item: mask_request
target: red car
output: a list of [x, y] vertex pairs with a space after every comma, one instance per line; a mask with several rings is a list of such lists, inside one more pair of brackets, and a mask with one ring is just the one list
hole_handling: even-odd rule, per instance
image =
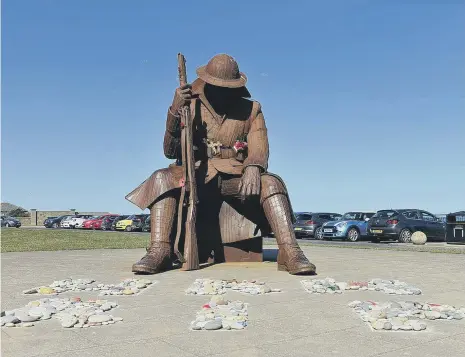
[[102, 222], [107, 218], [108, 218], [112, 217], [113, 219], [119, 216], [118, 214], [107, 214], [98, 217], [92, 220], [91, 226], [92, 229], [96, 229], [98, 230], [102, 228]]
[[93, 227], [93, 222], [99, 218], [100, 217], [95, 217], [97, 218], [92, 218], [88, 220], [85, 220], [82, 224], [82, 228], [85, 229], [92, 229]]

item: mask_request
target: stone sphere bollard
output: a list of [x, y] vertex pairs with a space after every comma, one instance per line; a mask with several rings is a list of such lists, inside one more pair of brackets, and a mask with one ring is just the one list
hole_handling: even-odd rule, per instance
[[418, 245], [423, 245], [425, 244], [427, 240], [427, 236], [423, 232], [419, 231], [415, 231], [411, 236], [411, 240], [413, 244]]

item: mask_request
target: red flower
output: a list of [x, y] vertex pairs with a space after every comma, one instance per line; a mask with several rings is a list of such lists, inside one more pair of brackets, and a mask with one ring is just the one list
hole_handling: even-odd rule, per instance
[[233, 147], [236, 152], [244, 150], [246, 147], [247, 149], [247, 143], [245, 142], [240, 141], [236, 141]]

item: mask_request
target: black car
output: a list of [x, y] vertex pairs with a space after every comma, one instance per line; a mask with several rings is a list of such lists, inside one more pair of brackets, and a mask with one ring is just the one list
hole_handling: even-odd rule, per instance
[[14, 227], [18, 228], [21, 227], [21, 222], [15, 218], [6, 216], [1, 216], [1, 227]]
[[100, 229], [103, 230], [112, 230], [113, 223], [114, 224], [116, 224], [116, 219], [118, 219], [120, 217], [125, 217], [123, 216], [114, 216], [108, 215], [110, 216], [105, 216], [102, 221]]
[[145, 223], [146, 220], [149, 215], [147, 214], [137, 214], [132, 217], [132, 222], [130, 231], [141, 232]]
[[294, 231], [297, 238], [312, 237], [322, 240], [323, 238], [323, 233], [322, 226], [325, 222], [339, 220], [343, 215], [336, 213], [325, 213], [303, 212], [299, 212], [295, 214], [296, 221], [294, 224]]
[[64, 216], [52, 217], [48, 217], [44, 222], [44, 226], [47, 228], [59, 228], [60, 226], [61, 221], [66, 218], [71, 217], [71, 215], [62, 215]]
[[128, 215], [122, 215], [118, 216], [112, 221], [110, 229], [113, 231], [117, 230], [116, 229], [116, 223], [121, 220], [126, 219], [130, 216]]
[[417, 231], [421, 231], [426, 234], [429, 241], [445, 241], [445, 223], [441, 220], [431, 213], [423, 210], [415, 209], [390, 209], [388, 210], [380, 210], [368, 221], [367, 232], [373, 242], [378, 242], [383, 239], [392, 240], [398, 240], [403, 243], [411, 242], [411, 234]]
[[144, 232], [150, 232], [151, 230], [151, 223], [150, 216], [151, 218], [150, 213], [146, 218], [142, 228], [143, 233]]

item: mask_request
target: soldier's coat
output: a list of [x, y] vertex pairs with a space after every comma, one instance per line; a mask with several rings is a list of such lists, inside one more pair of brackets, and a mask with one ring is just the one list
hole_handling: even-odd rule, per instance
[[[206, 184], [220, 173], [225, 174], [229, 177], [241, 177], [245, 168], [250, 165], [259, 167], [261, 172], [261, 201], [274, 194], [281, 193], [288, 196], [284, 183], [278, 176], [267, 172], [268, 167], [269, 149], [266, 125], [260, 104], [256, 101], [241, 98], [225, 117], [220, 117], [209, 104], [203, 92], [205, 83], [198, 78], [192, 85], [193, 97], [190, 108], [195, 127], [193, 140], [194, 144], [198, 148], [195, 153], [196, 168], [197, 184], [203, 180]], [[166, 168], [155, 171], [152, 175], [125, 197], [141, 209], [149, 208], [155, 201], [168, 192], [181, 187], [183, 180], [183, 168], [175, 163]], [[248, 154], [243, 162], [237, 160], [233, 157], [222, 157], [207, 158], [207, 146], [202, 140], [206, 138], [213, 141], [218, 141], [226, 147], [232, 147], [238, 138], [244, 135], [247, 137]], [[168, 112], [167, 127], [164, 140], [164, 153], [167, 158], [174, 159], [178, 157], [180, 150], [180, 128], [175, 128], [173, 115]]]

